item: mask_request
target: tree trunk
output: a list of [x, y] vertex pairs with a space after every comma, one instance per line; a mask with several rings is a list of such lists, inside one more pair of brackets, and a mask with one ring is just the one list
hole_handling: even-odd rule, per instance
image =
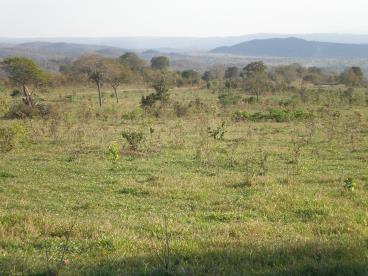
[[25, 98], [25, 101], [28, 106], [31, 107], [33, 106], [32, 98], [31, 97], [31, 93], [30, 95], [28, 87], [26, 85], [22, 85], [24, 86], [22, 87]]
[[119, 103], [119, 100], [117, 92], [117, 87], [113, 87], [116, 99], [117, 103]]
[[101, 83], [98, 79], [97, 84], [97, 85], [99, 100], [99, 106], [102, 107], [102, 102], [101, 87]]

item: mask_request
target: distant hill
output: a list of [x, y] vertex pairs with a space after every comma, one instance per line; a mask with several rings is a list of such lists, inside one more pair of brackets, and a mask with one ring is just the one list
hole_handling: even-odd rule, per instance
[[143, 51], [151, 49], [156, 50], [160, 49], [160, 53], [165, 49], [172, 49], [171, 52], [175, 50], [206, 51], [223, 46], [229, 46], [248, 41], [259, 39], [282, 38], [294, 37], [311, 41], [316, 41], [336, 43], [359, 44], [368, 44], [368, 34], [341, 34], [327, 33], [305, 34], [281, 34], [259, 33], [257, 34], [252, 34], [237, 36], [200, 37], [146, 37], [142, 36], [130, 37], [78, 37], [70, 38], [66, 37], [52, 38], [0, 38], [0, 43], [17, 44], [36, 41], [49, 42], [54, 43], [63, 42], [71, 44], [77, 44], [98, 45]]
[[115, 47], [111, 47], [102, 45], [96, 45], [80, 44], [60, 42], [51, 43], [49, 42], [29, 42], [25, 43], [12, 45], [13, 44], [0, 44], [0, 59], [15, 56], [21, 56], [33, 59], [35, 61], [44, 68], [51, 71], [57, 71], [60, 64], [65, 64], [86, 54], [97, 54], [109, 57], [118, 57], [127, 52], [127, 50]]
[[[87, 54], [97, 54], [109, 57], [118, 57], [128, 51], [127, 48], [112, 47], [104, 45], [85, 44], [58, 42], [28, 42], [20, 44], [12, 44], [8, 42], [0, 44], [0, 59], [13, 56], [24, 56], [32, 59], [40, 65], [45, 70], [57, 72], [60, 65], [69, 64], [82, 55]], [[253, 61], [259, 60], [260, 52], [252, 53], [252, 56], [237, 55], [228, 55], [229, 49], [224, 50], [226, 53], [222, 54], [198, 51], [175, 51], [171, 48], [158, 48], [150, 50], [135, 52], [149, 64], [152, 57], [160, 55], [169, 56], [172, 70], [182, 70], [193, 69], [203, 71], [213, 68], [224, 70], [228, 66], [234, 66], [243, 67]], [[284, 46], [277, 48], [273, 46], [270, 50], [279, 51], [272, 56], [267, 51], [267, 56], [262, 56], [262, 60], [269, 66], [284, 64], [299, 63], [306, 66], [316, 66], [326, 68], [335, 71], [340, 71], [349, 66], [359, 66], [366, 72], [368, 72], [368, 60], [366, 55], [362, 58], [336, 58], [324, 59], [319, 57], [320, 55], [301, 57], [298, 53], [302, 52], [303, 47], [297, 47], [296, 53], [289, 49], [285, 50]], [[285, 51], [283, 55], [279, 54], [281, 50]], [[355, 46], [366, 48], [366, 46], [352, 45]], [[289, 57], [292, 52], [294, 57]], [[302, 40], [302, 45], [306, 42]], [[259, 50], [261, 48], [255, 47]]]
[[46, 42], [31, 42], [22, 44], [7, 46], [8, 45], [0, 46], [0, 57], [4, 57], [8, 51], [13, 52], [18, 52], [22, 55], [42, 54], [44, 56], [53, 56], [57, 57], [60, 56], [64, 57], [75, 58], [80, 56], [84, 54], [102, 54], [110, 56], [118, 56], [124, 54], [126, 50], [119, 48], [100, 45], [76, 44], [72, 43], [58, 42], [54, 43]]
[[368, 44], [352, 44], [334, 43], [311, 41], [290, 37], [292, 38], [283, 38], [259, 39], [245, 42], [231, 46], [220, 47], [211, 51], [211, 53], [216, 53], [248, 56], [263, 57], [281, 57], [304, 58], [368, 58]]

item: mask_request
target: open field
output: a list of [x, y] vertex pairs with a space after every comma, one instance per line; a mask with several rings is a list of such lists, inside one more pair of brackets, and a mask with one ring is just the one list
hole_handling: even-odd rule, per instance
[[[76, 275], [236, 275], [368, 275], [368, 107], [365, 90], [356, 91], [356, 97], [350, 106], [332, 91], [322, 90], [308, 94], [306, 100], [291, 92], [266, 95], [257, 103], [239, 103], [220, 106], [218, 94], [208, 90], [178, 89], [172, 91], [171, 100], [180, 102], [180, 106], [164, 108], [145, 113], [139, 106], [142, 95], [149, 92], [142, 89], [120, 91], [121, 98], [118, 105], [107, 91], [103, 107], [98, 109], [96, 91], [92, 88], [57, 88], [39, 96], [56, 107], [55, 114], [46, 119], [18, 120], [27, 130], [27, 136], [12, 151], [0, 154], [0, 275]], [[145, 137], [138, 149], [131, 149], [121, 134], [135, 130]], [[208, 126], [213, 130], [225, 130], [223, 138], [215, 139], [208, 134]], [[121, 146], [121, 158], [115, 161], [111, 150], [115, 144]], [[0, 118], [0, 126], [10, 126], [17, 121]], [[355, 188], [343, 183], [348, 177], [356, 184]]]

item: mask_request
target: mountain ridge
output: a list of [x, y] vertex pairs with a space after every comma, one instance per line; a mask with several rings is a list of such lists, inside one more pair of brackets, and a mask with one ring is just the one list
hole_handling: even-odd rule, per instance
[[368, 58], [368, 44], [357, 44], [335, 43], [315, 41], [309, 41], [294, 37], [289, 37], [287, 38], [257, 39], [236, 44], [232, 46], [225, 46], [216, 48], [210, 51], [212, 53], [216, 53], [238, 55], [246, 56], [269, 57], [281, 57], [304, 58]]
[[170, 48], [180, 50], [208, 51], [221, 46], [229, 46], [256, 39], [282, 38], [291, 37], [295, 37], [311, 41], [315, 41], [337, 43], [368, 44], [368, 34], [330, 33], [291, 34], [273, 33], [256, 33], [236, 36], [217, 36], [201, 37], [179, 36], [164, 37], [158, 36], [143, 36], [99, 37], [74, 37], [16, 38], [10, 38], [0, 37], [0, 43], [17, 44], [28, 42], [39, 41], [56, 43], [61, 42], [81, 44], [87, 44], [102, 45], [127, 49], [138, 50], [143, 50], [165, 48]]

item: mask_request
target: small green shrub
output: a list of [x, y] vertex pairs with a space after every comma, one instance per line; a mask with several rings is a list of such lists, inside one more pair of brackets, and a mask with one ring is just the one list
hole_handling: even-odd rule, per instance
[[260, 121], [268, 121], [283, 122], [287, 122], [297, 120], [301, 120], [313, 117], [312, 113], [299, 110], [277, 109], [270, 109], [265, 112], [260, 112], [250, 113], [246, 111], [236, 111], [232, 116], [232, 120], [236, 122], [247, 121], [251, 121], [255, 122]]
[[125, 113], [122, 115], [122, 119], [129, 120], [135, 120], [139, 119], [142, 115], [142, 110], [138, 109], [135, 109], [135, 110]]
[[223, 107], [225, 107], [229, 106], [234, 105], [240, 102], [241, 98], [241, 96], [233, 93], [221, 93], [218, 98], [220, 103]]
[[152, 107], [156, 102], [157, 100], [156, 94], [154, 93], [152, 93], [147, 96], [142, 96], [141, 100], [141, 104], [142, 108]]
[[11, 106], [8, 112], [6, 113], [5, 118], [8, 119], [23, 119], [30, 118], [34, 117], [37, 113], [37, 109], [35, 107], [31, 107], [22, 103], [18, 103], [16, 104]]
[[59, 112], [56, 107], [56, 106], [48, 104], [38, 104], [35, 106], [31, 107], [23, 103], [18, 103], [13, 105], [12, 105], [9, 110], [5, 115], [6, 120], [7, 119], [22, 119], [38, 117], [47, 118], [54, 118], [59, 116]]
[[357, 186], [357, 182], [356, 184], [355, 180], [350, 177], [344, 180], [344, 187], [345, 189], [353, 192], [356, 188]]
[[12, 96], [10, 97], [20, 97], [22, 94], [22, 92], [17, 89], [14, 89], [10, 95]]
[[221, 125], [214, 129], [213, 129], [210, 127], [208, 127], [208, 132], [209, 136], [215, 139], [216, 140], [223, 140], [226, 131], [226, 127], [225, 122], [222, 122]]
[[204, 112], [208, 112], [209, 111], [209, 107], [198, 98], [197, 98], [193, 101], [189, 102], [188, 107], [191, 111], [198, 113]]
[[109, 159], [113, 161], [114, 162], [118, 161], [120, 158], [120, 156], [121, 148], [119, 144], [115, 142], [113, 142], [109, 145], [108, 149], [108, 153]]
[[8, 172], [2, 171], [0, 171], [0, 178], [15, 178], [16, 176]]
[[65, 101], [68, 102], [75, 102], [77, 97], [76, 98], [76, 94], [71, 94], [73, 95], [66, 95], [65, 97]]
[[237, 111], [232, 114], [232, 121], [236, 122], [240, 122], [250, 120], [251, 115], [252, 114], [246, 111]]
[[187, 115], [188, 113], [188, 106], [183, 105], [178, 102], [175, 102], [173, 106], [174, 111], [177, 117], [183, 117]]
[[19, 123], [15, 123], [10, 126], [6, 127], [1, 127], [0, 130], [0, 151], [4, 152], [8, 152], [14, 149], [20, 141], [22, 141], [26, 136], [27, 131], [25, 127]]
[[136, 187], [125, 187], [118, 191], [119, 194], [124, 195], [140, 196], [144, 196], [149, 194], [148, 191], [146, 191], [140, 188]]
[[0, 114], [3, 114], [8, 112], [10, 107], [9, 104], [9, 99], [6, 97], [0, 97]]
[[170, 91], [169, 83], [168, 82], [165, 78], [161, 78], [161, 79], [155, 81], [155, 82], [152, 87], [154, 88], [155, 92], [156, 93], [152, 93], [147, 96], [146, 97], [142, 96], [141, 103], [142, 108], [148, 107], [152, 107], [155, 103], [159, 101], [163, 104], [165, 104], [169, 102], [170, 95], [169, 91]]
[[130, 131], [126, 131], [122, 133], [122, 137], [126, 139], [129, 145], [131, 150], [136, 151], [140, 148], [139, 147], [144, 140], [144, 134], [141, 132]]
[[57, 107], [56, 105], [46, 104], [39, 104], [35, 107], [37, 107], [38, 115], [43, 118], [45, 119], [54, 118], [60, 118], [60, 111]]
[[243, 100], [241, 100], [245, 103], [250, 104], [255, 104], [257, 102], [257, 98], [253, 96], [248, 97], [243, 98]]

